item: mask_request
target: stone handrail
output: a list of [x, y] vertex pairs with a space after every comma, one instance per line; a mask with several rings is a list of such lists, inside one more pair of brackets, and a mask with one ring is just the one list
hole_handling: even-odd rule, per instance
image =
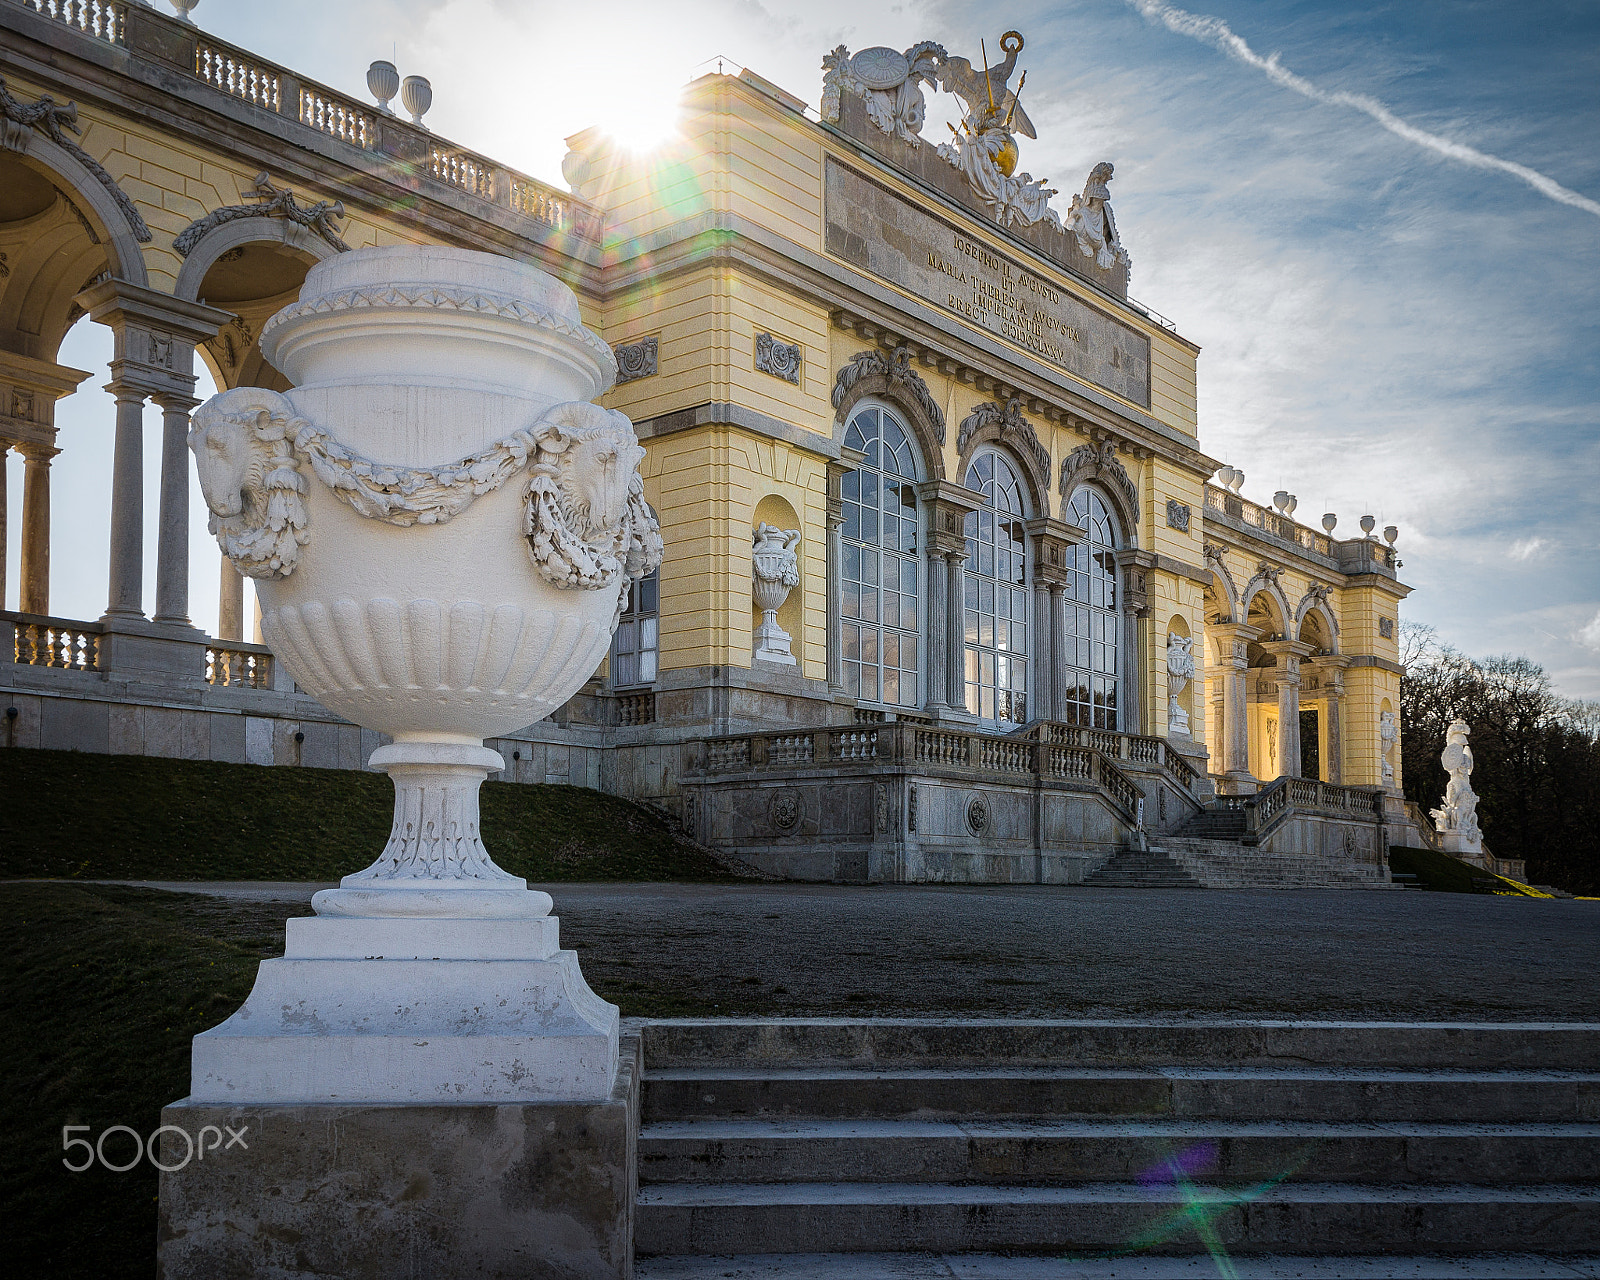
[[0, 611], [0, 623], [14, 630], [14, 641], [10, 647], [12, 660], [18, 664], [70, 670], [99, 671], [99, 640], [104, 628], [99, 623], [69, 620], [45, 616]]
[[1341, 786], [1315, 780], [1284, 777], [1270, 783], [1254, 795], [1217, 797], [1214, 808], [1243, 812], [1245, 819], [1244, 844], [1257, 845], [1278, 826], [1298, 811], [1375, 822], [1382, 821], [1382, 790]]
[[391, 157], [410, 175], [417, 173], [546, 228], [567, 232], [592, 243], [600, 241], [601, 217], [599, 210], [574, 196], [419, 129], [397, 117], [381, 115], [378, 109], [230, 44], [162, 12], [120, 0], [10, 0], [16, 4], [86, 38], [125, 48], [135, 58], [148, 59], [169, 76], [175, 60], [198, 81], [264, 112], [298, 121], [301, 125], [365, 151]]
[[249, 645], [235, 642], [229, 645], [213, 643], [207, 647], [205, 676], [209, 685], [269, 689], [273, 687], [273, 655], [265, 646]]
[[1414, 801], [1406, 800], [1404, 804], [1405, 811], [1417, 828], [1421, 838], [1428, 848], [1436, 852], [1443, 852], [1443, 846], [1433, 822], [1421, 805]]
[[1091, 785], [1113, 800], [1129, 821], [1135, 821], [1143, 790], [1119, 768], [1112, 756], [1090, 743], [1047, 742], [901, 721], [799, 730], [742, 734], [704, 740], [698, 771], [707, 776], [735, 773], [770, 773], [805, 769], [828, 763], [872, 763], [907, 766], [1032, 785], [1046, 780]]
[[1202, 779], [1195, 769], [1163, 738], [1102, 730], [1050, 721], [1039, 721], [1014, 736], [1030, 741], [1090, 747], [1112, 760], [1158, 767], [1170, 772], [1185, 791], [1193, 796]]

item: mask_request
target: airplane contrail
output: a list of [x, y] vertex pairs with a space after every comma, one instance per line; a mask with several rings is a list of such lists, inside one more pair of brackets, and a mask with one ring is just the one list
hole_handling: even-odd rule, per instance
[[1149, 22], [1158, 22], [1173, 32], [1216, 47], [1227, 55], [1263, 72], [1275, 83], [1316, 102], [1353, 108], [1369, 116], [1387, 131], [1442, 156], [1478, 168], [1503, 172], [1518, 178], [1552, 200], [1600, 216], [1600, 203], [1568, 188], [1536, 170], [1434, 134], [1398, 118], [1379, 101], [1365, 94], [1325, 90], [1282, 66], [1276, 53], [1266, 58], [1258, 54], [1220, 18], [1194, 14], [1156, 0], [1124, 0]]

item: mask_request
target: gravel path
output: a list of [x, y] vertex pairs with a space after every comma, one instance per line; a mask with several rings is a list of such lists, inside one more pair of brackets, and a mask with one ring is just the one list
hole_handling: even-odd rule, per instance
[[[1600, 903], [1415, 892], [1097, 890], [1027, 887], [615, 884], [539, 885], [554, 896], [564, 945], [578, 949], [589, 983], [629, 1014], [970, 1014], [1005, 1016], [1277, 1016], [1413, 1020], [1600, 1021]], [[157, 887], [253, 900], [305, 904], [320, 885], [164, 884]]]

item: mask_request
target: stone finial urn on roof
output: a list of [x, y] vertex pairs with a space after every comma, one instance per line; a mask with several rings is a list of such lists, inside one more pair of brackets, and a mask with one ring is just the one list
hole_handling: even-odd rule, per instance
[[[304, 690], [342, 716], [393, 738], [370, 758], [396, 785], [393, 831], [377, 860], [313, 899], [317, 917], [290, 922], [286, 959], [265, 962], [244, 1009], [195, 1041], [193, 1096], [208, 1099], [480, 1100], [604, 1096], [617, 1060], [617, 1011], [588, 991], [572, 952], [558, 951], [550, 898], [495, 865], [479, 835], [478, 787], [505, 762], [483, 742], [543, 719], [576, 691], [605, 655], [629, 584], [659, 563], [662, 542], [637, 470], [643, 454], [628, 418], [591, 403], [616, 377], [611, 348], [583, 326], [572, 291], [532, 265], [454, 248], [397, 246], [347, 252], [313, 267], [297, 301], [270, 319], [260, 339], [265, 357], [296, 385], [287, 395], [248, 387], [218, 394], [196, 412], [190, 439], [215, 535], [238, 569], [257, 580], [264, 638]], [[343, 1037], [359, 1035], [366, 1056], [352, 1058]], [[438, 960], [424, 974], [408, 958]]]

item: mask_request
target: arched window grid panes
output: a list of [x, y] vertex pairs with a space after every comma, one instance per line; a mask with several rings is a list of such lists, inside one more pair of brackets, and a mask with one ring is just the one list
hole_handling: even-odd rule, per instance
[[965, 516], [966, 564], [963, 601], [965, 638], [964, 673], [967, 709], [982, 720], [1003, 724], [1024, 724], [1028, 717], [1028, 661], [1031, 617], [1026, 503], [1017, 470], [999, 451], [981, 450], [969, 465], [964, 481], [967, 488], [983, 495], [983, 507]]
[[611, 682], [613, 688], [621, 689], [645, 686], [653, 683], [657, 677], [659, 645], [659, 568], [632, 583], [613, 641], [611, 656]]
[[1085, 541], [1071, 549], [1065, 607], [1065, 670], [1060, 673], [1063, 691], [1063, 714], [1065, 722], [1109, 730], [1120, 729], [1119, 682], [1121, 663], [1121, 618], [1116, 553], [1122, 541], [1117, 520], [1104, 498], [1092, 487], [1084, 486], [1074, 491], [1067, 509], [1067, 521], [1085, 528]]
[[870, 404], [854, 413], [845, 432], [844, 445], [866, 455], [861, 467], [843, 477], [841, 654], [845, 687], [859, 701], [891, 707], [920, 706], [921, 616], [919, 566], [919, 509], [915, 489], [921, 467], [905, 426], [886, 408]]

